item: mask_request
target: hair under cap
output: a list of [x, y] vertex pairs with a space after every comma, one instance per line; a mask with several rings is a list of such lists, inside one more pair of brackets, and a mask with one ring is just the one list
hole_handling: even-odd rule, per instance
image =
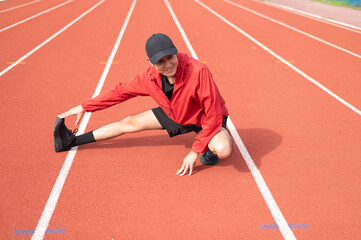
[[148, 38], [145, 47], [146, 52], [149, 59], [152, 64], [156, 64], [159, 60], [165, 56], [177, 54], [178, 52], [177, 48], [174, 45], [171, 39], [166, 35], [161, 33], [157, 33]]

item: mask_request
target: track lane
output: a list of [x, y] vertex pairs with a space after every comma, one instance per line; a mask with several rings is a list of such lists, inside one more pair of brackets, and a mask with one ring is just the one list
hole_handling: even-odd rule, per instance
[[269, 5], [270, 5], [275, 8], [282, 9], [286, 11], [292, 12], [294, 14], [300, 15], [304, 17], [310, 18], [316, 21], [322, 22], [327, 24], [331, 25], [351, 31], [358, 33], [361, 33], [361, 28], [360, 28], [356, 26], [352, 25], [342, 22], [336, 20], [328, 19], [325, 18], [321, 16], [310, 13], [292, 8], [282, 5], [275, 4], [271, 3], [266, 3]]
[[[63, 187], [66, 180], [69, 172], [74, 160], [78, 147], [71, 149], [68, 153], [62, 168], [55, 184], [50, 195], [45, 207], [32, 238], [33, 240], [43, 239], [46, 232], [53, 213], [55, 209]], [[134, 0], [131, 5], [115, 43], [110, 55], [109, 56], [106, 65], [98, 83], [94, 93], [93, 93], [92, 97], [95, 97], [99, 95], [109, 72], [111, 64], [114, 62], [114, 58], [124, 34], [130, 18], [133, 12], [135, 6], [136, 0]], [[79, 127], [78, 135], [85, 133], [85, 130], [91, 116], [91, 113], [85, 113]]]
[[[360, 138], [352, 132], [360, 130], [360, 120], [358, 116], [338, 103], [330, 100], [328, 96], [306, 82], [302, 81], [301, 77], [288, 69], [284, 65], [276, 63], [274, 59], [254, 45], [243, 40], [242, 36], [235, 36], [227, 31], [225, 27], [219, 29], [217, 24], [212, 21], [213, 28], [209, 28], [201, 22], [211, 22], [211, 17], [202, 16], [202, 11], [191, 4], [189, 9], [181, 11], [178, 4], [178, 8], [174, 7], [184, 25], [185, 31], [192, 33], [188, 37], [195, 42], [195, 49], [199, 49], [199, 56], [207, 61], [209, 65], [214, 65], [214, 76], [218, 79], [227, 79], [229, 87], [223, 86], [222, 92], [227, 92], [226, 99], [229, 104], [231, 116], [237, 126], [245, 126], [245, 130], [239, 134], [243, 139], [252, 156], [256, 155], [273, 142], [267, 142], [267, 130], [274, 132], [283, 137], [281, 145], [262, 157], [261, 172], [288, 222], [294, 224], [308, 224], [310, 229], [294, 229], [297, 238], [309, 239], [315, 236], [319, 239], [355, 239], [358, 230], [346, 223], [355, 222], [360, 213], [357, 203], [360, 193], [356, 190], [359, 183], [357, 170], [360, 165], [356, 158], [361, 154], [358, 144]], [[190, 18], [187, 12], [193, 9], [197, 14]], [[265, 136], [257, 141], [255, 136]], [[277, 230], [258, 230], [262, 231], [279, 231]], [[193, 30], [195, 25], [197, 30]]]
[[25, 6], [20, 8], [16, 8], [12, 10], [6, 11], [6, 9], [2, 10], [0, 10], [0, 29], [6, 27], [38, 13], [66, 1], [62, 0], [57, 0], [53, 1], [43, 1], [35, 2], [34, 4], [26, 5]]
[[[49, 15], [43, 15], [29, 22], [25, 23], [1, 33], [0, 34], [3, 41], [0, 42], [0, 49], [6, 49], [2, 52], [0, 62], [0, 68], [2, 72], [5, 69], [22, 57], [30, 51], [41, 44], [54, 34], [60, 30], [94, 5], [101, 1], [94, 0], [90, 1], [86, 1], [86, 5], [80, 1], [75, 1], [67, 5], [55, 10]], [[24, 60], [23, 64], [27, 64]]]
[[12, 24], [8, 26], [1, 29], [0, 28], [0, 32], [3, 32], [7, 30], [17, 26], [21, 24], [31, 20], [37, 17], [50, 12], [71, 2], [75, 0], [69, 0], [65, 2], [64, 2], [52, 7], [38, 13], [22, 20]]
[[[238, 0], [233, 2], [249, 8], [262, 14], [266, 14], [269, 18], [270, 17], [304, 31], [308, 33], [330, 42], [336, 45], [338, 45], [356, 53], [361, 54], [361, 46], [357, 43], [361, 41], [361, 33], [352, 31], [345, 29], [323, 22], [318, 21], [310, 18], [277, 8], [271, 6], [260, 2], [249, 0]], [[227, 1], [221, 0], [225, 2]]]
[[[66, 155], [63, 153], [55, 154], [52, 145], [53, 140], [52, 133], [55, 116], [89, 96], [85, 93], [93, 90], [104, 68], [102, 61], [106, 61], [110, 53], [109, 45], [113, 44], [117, 36], [114, 30], [118, 27], [113, 21], [122, 20], [125, 14], [121, 11], [111, 17], [102, 13], [99, 17], [96, 10], [87, 17], [77, 23], [57, 38], [28, 58], [27, 63], [7, 73], [2, 80], [1, 97], [2, 111], [11, 113], [1, 118], [2, 133], [1, 144], [1, 169], [2, 174], [1, 183], [1, 217], [2, 227], [0, 233], [1, 238], [7, 239], [29, 237], [27, 236], [14, 236], [14, 230], [31, 229], [35, 228]], [[95, 41], [88, 40], [96, 38], [96, 36], [103, 36]], [[87, 7], [88, 3], [83, 1], [83, 7]], [[72, 122], [68, 121], [69, 126], [73, 127]]]
[[[257, 218], [272, 222], [272, 218], [245, 164], [240, 161], [241, 155], [236, 151], [231, 159], [217, 167], [198, 166], [196, 174], [191, 177], [179, 177], [174, 174], [180, 166], [183, 158], [188, 152], [194, 137], [190, 134], [169, 140], [164, 131], [150, 131], [126, 136], [100, 143], [79, 147], [77, 157], [50, 224], [51, 228], [65, 223], [68, 235], [88, 239], [111, 238], [170, 238], [174, 239], [187, 238], [218, 238], [247, 237], [258, 229]], [[138, 2], [118, 53], [119, 63], [112, 68], [104, 89], [112, 87], [120, 80], [127, 80], [148, 64], [145, 60], [144, 41], [152, 32], [165, 32], [173, 37], [180, 51], [188, 51], [162, 0], [156, 2]], [[88, 128], [92, 129], [100, 125], [155, 106], [154, 102], [148, 98], [138, 98], [93, 115]], [[280, 237], [280, 232], [262, 232], [255, 235], [272, 238]], [[278, 136], [271, 134], [277, 146]], [[255, 158], [256, 164], [259, 164], [259, 158]], [[248, 185], [247, 194], [243, 191]], [[84, 227], [91, 224], [91, 229]], [[80, 199], [75, 203], [73, 199]], [[144, 18], [148, 19], [145, 23]]]
[[304, 35], [308, 37], [323, 43], [339, 50], [361, 59], [361, 55], [346, 49], [340, 46], [315, 36], [300, 29], [287, 24], [283, 22], [267, 16], [259, 12], [253, 10], [249, 8], [242, 6], [241, 5], [234, 2], [227, 0], [223, 0], [226, 2], [234, 6], [243, 10], [254, 14], [258, 16], [280, 25], [287, 28]]
[[2, 2], [1, 1], [0, 10], [1, 8], [0, 13], [11, 11], [24, 7], [37, 3], [43, 0], [32, 0], [34, 1], [28, 0], [21, 0], [16, 2], [12, 1], [8, 1]]
[[[358, 85], [358, 81], [361, 77], [360, 71], [357, 71], [361, 63], [360, 59], [354, 57], [302, 35], [249, 13], [245, 12], [240, 16], [238, 9], [224, 2], [208, 1], [203, 1], [223, 16], [227, 16], [228, 20], [262, 43], [276, 53], [306, 74], [327, 88], [357, 109], [361, 110], [361, 99], [356, 89]], [[259, 27], [256, 26], [263, 26], [262, 31], [258, 31]], [[244, 20], [245, 18], [249, 20], [246, 23]], [[340, 79], [344, 80], [341, 83]]]
[[[245, 161], [248, 168], [252, 174], [259, 190], [271, 213], [284, 239], [291, 240], [295, 239], [295, 237], [282, 213], [279, 208], [261, 174], [239, 135], [236, 128], [233, 123], [230, 117], [228, 119], [227, 126], [234, 141], [243, 158]], [[170, 5], [168, 0], [164, 0], [171, 14], [173, 19], [182, 35], [183, 38], [192, 54], [192, 57], [199, 59], [192, 46], [189, 41], [189, 40], [171, 6]]]

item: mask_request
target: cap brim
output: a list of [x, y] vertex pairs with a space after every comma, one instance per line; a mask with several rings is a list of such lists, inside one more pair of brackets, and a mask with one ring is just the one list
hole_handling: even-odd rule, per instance
[[177, 47], [171, 47], [173, 48], [169, 48], [161, 51], [156, 54], [149, 59], [152, 64], [154, 64], [158, 63], [159, 60], [164, 57], [169, 55], [173, 55], [178, 53], [177, 49], [175, 48]]

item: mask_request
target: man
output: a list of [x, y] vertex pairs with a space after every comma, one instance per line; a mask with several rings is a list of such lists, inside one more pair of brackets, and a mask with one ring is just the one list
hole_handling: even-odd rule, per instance
[[[207, 165], [216, 165], [220, 159], [228, 159], [232, 152], [232, 143], [230, 135], [226, 127], [228, 112], [225, 103], [218, 90], [210, 72], [206, 66], [198, 60], [191, 58], [186, 54], [178, 52], [171, 39], [166, 35], [159, 33], [151, 36], [147, 41], [145, 47], [148, 59], [152, 65], [131, 80], [125, 83], [119, 83], [112, 89], [104, 92], [92, 99], [87, 99], [81, 104], [58, 116], [55, 123], [54, 134], [54, 146], [56, 152], [68, 150], [72, 147], [88, 143], [113, 138], [128, 133], [154, 129], [166, 129], [170, 137], [190, 132], [197, 132], [196, 137], [190, 152], [184, 159], [181, 167], [176, 174], [182, 176], [188, 172], [190, 176], [199, 154], [202, 153], [200, 159], [201, 163]], [[87, 133], [77, 136], [67, 129], [64, 123], [64, 118], [72, 115], [76, 115], [76, 124], [78, 124], [84, 112], [92, 112], [104, 109], [137, 96], [150, 96], [158, 103], [159, 107], [127, 117], [118, 122], [114, 122]]]

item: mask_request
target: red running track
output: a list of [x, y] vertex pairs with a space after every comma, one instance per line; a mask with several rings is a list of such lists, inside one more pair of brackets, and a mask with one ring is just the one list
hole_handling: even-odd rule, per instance
[[[1, 76], [1, 125], [0, 232], [0, 239], [161, 239], [358, 239], [361, 225], [360, 192], [360, 117], [361, 101], [359, 93], [361, 59], [224, 1], [204, 0], [204, 4], [285, 60], [293, 67], [324, 86], [353, 107], [349, 108], [253, 41], [193, 0], [170, 1], [170, 5], [199, 59], [208, 65], [227, 104], [232, 122], [269, 189], [290, 233], [285, 233], [276, 220], [253, 176], [235, 143], [233, 157], [213, 167], [206, 167], [197, 162], [196, 173], [190, 177], [175, 176], [195, 137], [191, 134], [169, 139], [165, 131], [152, 131], [126, 135], [112, 140], [79, 147], [49, 222], [48, 231], [42, 238], [33, 233], [38, 224], [56, 180], [68, 153], [55, 153], [53, 149], [52, 129], [56, 115], [92, 96], [96, 88], [129, 11], [132, 1], [106, 0]], [[192, 54], [163, 0], [148, 1], [138, 0], [132, 13], [102, 89], [108, 89], [120, 81], [126, 81], [148, 65], [144, 49], [145, 40], [154, 32], [163, 32], [171, 36], [180, 51]], [[0, 72], [43, 42], [100, 1], [76, 0], [57, 9], [0, 33]], [[301, 30], [354, 53], [360, 55], [360, 34], [297, 15], [254, 1], [239, 0], [235, 3]], [[155, 102], [149, 98], [137, 98], [104, 111], [92, 114], [86, 129], [91, 130], [104, 124], [156, 106]], [[32, 1], [0, 2], [0, 29], [64, 2], [60, 1], [40, 1], [2, 14], [1, 10]], [[75, 119], [67, 119], [67, 125], [72, 128]]]

